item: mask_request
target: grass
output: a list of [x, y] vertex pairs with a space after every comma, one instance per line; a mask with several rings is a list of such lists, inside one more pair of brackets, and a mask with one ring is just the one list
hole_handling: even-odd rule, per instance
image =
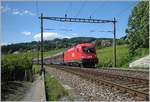
[[[105, 47], [107, 48], [97, 49], [97, 56], [99, 60], [98, 66], [101, 67], [112, 67], [113, 65], [113, 47]], [[127, 59], [127, 53], [128, 55], [127, 47], [122, 45], [121, 46], [117, 46], [116, 49], [116, 58], [118, 68], [119, 66], [123, 66], [125, 63]]]
[[44, 57], [53, 55], [57, 53], [61, 52], [65, 50], [66, 49], [62, 48], [60, 49], [56, 49], [45, 52], [43, 54]]
[[135, 54], [133, 56], [132, 61], [136, 60], [142, 57], [144, 57], [149, 54], [149, 49], [143, 48], [137, 48], [139, 49], [135, 50]]
[[47, 73], [45, 73], [45, 85], [46, 91], [47, 101], [56, 101], [60, 98], [66, 96], [68, 96], [68, 92], [62, 87], [64, 86], [60, 86], [62, 85], [53, 77], [49, 74]]
[[[128, 67], [130, 62], [131, 62], [147, 55], [148, 55], [148, 49], [144, 48], [140, 48], [136, 50], [136, 54], [131, 58], [133, 59], [129, 59], [128, 53], [128, 49], [127, 46], [123, 45], [120, 45], [116, 47], [116, 57], [117, 67]], [[113, 47], [108, 47], [104, 48], [97, 48], [97, 56], [99, 60], [98, 67], [112, 67], [113, 65]]]
[[35, 65], [35, 63], [32, 67], [32, 70], [33, 74], [38, 74], [40, 71], [40, 66], [39, 65]]

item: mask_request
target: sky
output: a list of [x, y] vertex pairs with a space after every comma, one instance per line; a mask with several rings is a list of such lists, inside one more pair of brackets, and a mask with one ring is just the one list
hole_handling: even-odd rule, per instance
[[[126, 35], [125, 30], [127, 27], [128, 22], [128, 18], [131, 13], [131, 12], [134, 7], [138, 2], [139, 1], [82, 1], [40, 1], [36, 0], [38, 1], [21, 1], [23, 2], [15, 1], [5, 1], [1, 2], [0, 11], [1, 9], [2, 35], [1, 33], [2, 39], [2, 45], [4, 45], [14, 43], [28, 42], [41, 40], [40, 39], [40, 19], [37, 18], [40, 16], [42, 12], [44, 16], [53, 17], [65, 17], [65, 14], [67, 14], [67, 17], [82, 18], [91, 18], [89, 17], [96, 19], [113, 20], [115, 16], [117, 21], [116, 26], [116, 37], [118, 38], [122, 37]], [[113, 24], [111, 23], [102, 23], [98, 24], [84, 23], [71, 23], [67, 22], [67, 23], [55, 21], [48, 20], [44, 20], [44, 40], [51, 40], [57, 38], [63, 38], [82, 37], [86, 37], [107, 38], [113, 38], [113, 33], [108, 31], [113, 31]]]

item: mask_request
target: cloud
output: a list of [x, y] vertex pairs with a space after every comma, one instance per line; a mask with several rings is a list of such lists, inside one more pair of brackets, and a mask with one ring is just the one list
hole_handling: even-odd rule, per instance
[[0, 10], [2, 13], [6, 12], [11, 11], [11, 8], [7, 7], [9, 6], [2, 7], [4, 6], [0, 6]]
[[21, 15], [19, 16], [25, 15], [29, 15], [34, 16], [35, 14], [28, 10], [22, 10], [14, 9], [13, 11], [12, 9], [12, 14], [17, 15]]
[[[61, 38], [59, 39], [66, 38], [70, 38], [74, 36], [64, 36], [60, 34], [53, 32], [43, 32], [43, 39], [46, 40], [52, 40], [56, 38]], [[36, 33], [38, 34], [34, 35], [33, 39], [37, 41], [41, 40], [41, 33]]]
[[33, 16], [37, 15], [29, 10], [17, 9], [10, 8], [7, 6], [0, 6], [0, 9], [2, 13], [10, 12], [14, 15], [21, 15], [19, 16], [27, 15]]
[[21, 32], [22, 34], [28, 36], [32, 34], [31, 32]]
[[2, 46], [6, 45], [10, 45], [11, 43], [2, 42], [1, 44]]

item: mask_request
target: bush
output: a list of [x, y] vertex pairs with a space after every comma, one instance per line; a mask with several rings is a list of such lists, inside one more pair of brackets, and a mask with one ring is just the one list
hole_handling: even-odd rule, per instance
[[24, 80], [24, 79], [28, 80], [32, 79], [29, 77], [32, 77], [32, 62], [31, 58], [26, 57], [28, 56], [19, 55], [21, 56], [15, 55], [6, 55], [2, 56], [2, 65], [1, 70], [2, 80], [3, 82], [13, 80]]

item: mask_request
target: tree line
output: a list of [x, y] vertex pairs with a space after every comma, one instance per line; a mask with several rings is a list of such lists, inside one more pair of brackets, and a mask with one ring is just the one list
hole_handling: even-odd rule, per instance
[[128, 26], [126, 30], [127, 36], [127, 41], [129, 50], [129, 54], [131, 57], [136, 55], [136, 50], [138, 50], [140, 48], [149, 48], [149, 1], [140, 1], [133, 9], [130, 15], [129, 14], [128, 22]]
[[[86, 37], [76, 37], [72, 38], [65, 38], [61, 39], [57, 38], [53, 40], [45, 40], [44, 43], [44, 51], [53, 50], [53, 49], [68, 48], [76, 44], [81, 43], [94, 43], [98, 46], [106, 47], [107, 46], [112, 46], [113, 40], [112, 38], [102, 38]], [[31, 51], [40, 50], [40, 42], [36, 41], [31, 41], [33, 42], [21, 43], [8, 45], [2, 46], [2, 54], [6, 54], [13, 53], [17, 51], [20, 52], [24, 52]], [[117, 43], [118, 45], [126, 43], [125, 42], [125, 41], [122, 37], [121, 39], [117, 39]]]

